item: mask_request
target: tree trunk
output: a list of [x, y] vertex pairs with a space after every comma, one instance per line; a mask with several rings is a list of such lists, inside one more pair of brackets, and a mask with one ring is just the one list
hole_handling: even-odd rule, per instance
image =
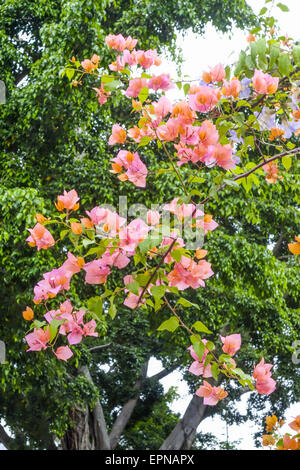
[[194, 394], [187, 408], [183, 417], [176, 425], [173, 430], [166, 439], [160, 448], [160, 450], [186, 450], [190, 449], [194, 440], [196, 434], [197, 428], [201, 421], [206, 417], [207, 411], [207, 406], [203, 405], [203, 399]]

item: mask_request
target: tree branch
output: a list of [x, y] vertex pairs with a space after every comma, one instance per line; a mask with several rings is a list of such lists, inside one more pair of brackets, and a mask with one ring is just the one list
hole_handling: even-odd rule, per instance
[[[274, 156], [269, 159], [262, 162], [253, 168], [246, 172], [233, 178], [233, 181], [236, 181], [242, 178], [244, 178], [248, 176], [255, 171], [265, 165], [275, 160], [283, 157], [289, 155], [295, 154], [299, 152], [300, 152], [300, 148], [299, 147], [292, 150], [290, 150]], [[224, 183], [217, 188], [217, 192], [218, 192], [226, 187], [227, 185], [228, 184]], [[211, 197], [207, 197], [198, 204], [203, 204], [207, 202], [211, 199]]]
[[[105, 419], [102, 407], [100, 402], [97, 398], [95, 406], [92, 412], [94, 419], [94, 430], [96, 438], [95, 449], [98, 450], [110, 450], [110, 443], [108, 435], [107, 430]], [[88, 368], [84, 366], [79, 367], [79, 372], [87, 378], [87, 380], [93, 384], [93, 381]]]
[[181, 450], [190, 449], [194, 440], [196, 434], [197, 428], [200, 423], [206, 416], [207, 406], [203, 404], [203, 399], [194, 394], [186, 410], [184, 415], [180, 421], [176, 425], [172, 431], [169, 435], [165, 440], [159, 450]]
[[9, 436], [2, 425], [0, 425], [0, 441], [3, 445], [9, 449], [10, 444], [15, 440]]
[[281, 227], [281, 231], [278, 239], [272, 251], [273, 255], [276, 256], [279, 251], [281, 246], [284, 239], [284, 232], [282, 228]]
[[142, 366], [139, 379], [137, 381], [134, 386], [134, 389], [138, 391], [135, 397], [127, 401], [122, 408], [115, 421], [109, 436], [110, 442], [110, 446], [112, 450], [116, 447], [121, 436], [132, 414], [139, 399], [140, 391], [141, 387], [144, 382], [147, 375], [148, 361]]

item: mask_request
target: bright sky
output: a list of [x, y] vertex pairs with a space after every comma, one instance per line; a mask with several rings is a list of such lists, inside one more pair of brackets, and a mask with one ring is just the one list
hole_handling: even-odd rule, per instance
[[[213, 26], [208, 25], [203, 36], [198, 36], [190, 32], [186, 35], [178, 38], [178, 44], [183, 50], [184, 64], [182, 68], [182, 74], [187, 75], [192, 79], [200, 79], [203, 71], [209, 70], [209, 66], [213, 66], [220, 62], [225, 65], [233, 63], [239, 55], [240, 50], [245, 48], [247, 44], [246, 40], [247, 32], [233, 28], [230, 34], [217, 33]], [[279, 26], [282, 36], [286, 34], [295, 39], [299, 39], [300, 0], [281, 0], [288, 7], [290, 12], [282, 12], [276, 5], [279, 1], [274, 1], [271, 13], [279, 22]], [[175, 372], [161, 381], [166, 390], [171, 386], [177, 385], [181, 398], [173, 403], [172, 409], [176, 412], [183, 414], [191, 398], [188, 391], [187, 387], [181, 379], [180, 373]], [[252, 435], [258, 430], [250, 421], [243, 425], [228, 427], [229, 441], [242, 440], [238, 447], [244, 450], [255, 449]], [[198, 432], [211, 433], [220, 439], [226, 440], [226, 423], [217, 417], [207, 419], [198, 427]], [[285, 417], [288, 423], [292, 421], [292, 417], [300, 414], [300, 402], [287, 410]], [[249, 4], [257, 15], [265, 5], [264, 0], [248, 0]], [[164, 71], [176, 77], [176, 65], [164, 60]], [[152, 375], [161, 370], [161, 364], [155, 360], [151, 360], [149, 374]], [[245, 413], [248, 394], [245, 394], [237, 406], [240, 412]], [[169, 99], [179, 98], [177, 89], [168, 93]], [[289, 429], [287, 425], [282, 430], [287, 433]], [[266, 7], [272, 6], [271, 1]]]

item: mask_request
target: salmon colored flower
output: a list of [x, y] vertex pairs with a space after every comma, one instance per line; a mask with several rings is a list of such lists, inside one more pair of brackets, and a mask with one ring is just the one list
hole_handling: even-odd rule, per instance
[[71, 223], [71, 230], [74, 234], [79, 235], [81, 235], [83, 231], [83, 229], [81, 223], [78, 223], [75, 222]]
[[27, 306], [25, 311], [22, 312], [23, 318], [27, 321], [29, 321], [33, 319], [34, 318], [34, 314], [33, 310], [29, 307]]
[[[206, 347], [203, 355], [200, 359], [198, 356], [195, 352], [192, 345], [188, 348], [189, 350], [191, 355], [194, 360], [194, 361], [189, 368], [189, 372], [197, 376], [201, 375], [205, 378], [213, 377], [212, 376], [211, 370], [211, 366], [212, 365], [208, 364], [204, 367], [205, 360], [209, 351]], [[202, 341], [205, 345], [207, 342], [206, 338], [202, 340]]]
[[72, 358], [73, 354], [69, 346], [60, 346], [62, 347], [58, 347], [56, 351], [54, 353], [58, 359], [65, 361], [67, 361], [71, 356]]
[[154, 63], [156, 66], [155, 62], [158, 57], [157, 55], [157, 51], [155, 50], [150, 50], [152, 49], [145, 51], [140, 50], [136, 52], [137, 61], [139, 65], [140, 65], [145, 69], [150, 68]]
[[300, 432], [300, 415], [297, 415], [291, 423], [289, 423], [289, 425], [291, 428], [292, 429], [298, 433]]
[[93, 63], [91, 60], [87, 59], [85, 59], [85, 60], [81, 62], [81, 65], [84, 70], [88, 73], [89, 73], [97, 68], [97, 64]]
[[246, 39], [248, 43], [249, 42], [254, 42], [256, 41], [256, 37], [252, 34], [249, 34]]
[[36, 246], [38, 251], [41, 249], [47, 249], [55, 244], [55, 241], [53, 237], [49, 231], [42, 225], [38, 223], [37, 223], [33, 229], [26, 229], [30, 232], [30, 236], [25, 240], [27, 241], [29, 245], [33, 247]]
[[68, 259], [63, 263], [62, 268], [67, 274], [69, 278], [70, 277], [76, 273], [80, 272], [80, 271], [83, 267], [85, 263], [83, 258], [81, 257], [76, 258], [72, 253], [68, 252]]
[[162, 89], [160, 90], [166, 91], [171, 89], [175, 87], [174, 86], [171, 82], [169, 74], [162, 74], [158, 76], [152, 75], [152, 76], [148, 83], [148, 87], [155, 90]]
[[200, 397], [204, 397], [204, 402], [203, 400], [204, 405], [206, 405], [215, 406], [218, 402], [218, 401], [223, 399], [227, 397], [228, 393], [221, 387], [217, 387], [213, 386], [209, 383], [206, 381], [204, 381], [202, 386], [201, 386], [197, 389], [195, 393]]
[[100, 88], [95, 88], [94, 86], [93, 90], [96, 92], [98, 99], [99, 104], [102, 105], [107, 102], [108, 97], [111, 95], [111, 92], [106, 91], [104, 88], [104, 85], [105, 84], [101, 83]]
[[223, 80], [224, 80], [226, 74], [225, 71], [224, 66], [220, 63], [215, 66], [211, 68], [210, 67], [210, 72], [205, 72], [203, 73], [202, 78], [206, 83], [215, 82], [219, 82]]
[[269, 162], [269, 163], [265, 165], [262, 167], [265, 172], [267, 173], [266, 180], [269, 184], [276, 183], [277, 179], [282, 179], [280, 180], [284, 179], [278, 175], [278, 169], [277, 162]]
[[274, 436], [270, 435], [263, 435], [262, 438], [262, 445], [265, 446], [271, 446], [275, 444], [275, 440]]
[[198, 111], [204, 113], [211, 111], [215, 107], [219, 100], [220, 96], [219, 92], [211, 87], [205, 86], [199, 86], [199, 90], [197, 93], [191, 94], [191, 90], [190, 88], [189, 100], [189, 104], [192, 110]]
[[255, 69], [255, 71], [253, 79], [253, 86], [255, 91], [260, 94], [271, 94], [275, 93], [278, 87], [279, 78], [277, 77], [273, 77], [270, 75], [259, 70]]
[[145, 78], [134, 78], [136, 79], [131, 79], [129, 82], [129, 87], [126, 89], [125, 94], [127, 97], [131, 97], [135, 98], [138, 97], [139, 94], [142, 89], [143, 88], [147, 87], [147, 79]]
[[220, 337], [223, 344], [222, 351], [223, 349], [224, 353], [230, 355], [228, 356], [232, 356], [240, 349], [241, 345], [241, 335], [239, 334], [233, 334], [225, 337], [221, 336]]
[[232, 156], [232, 148], [230, 144], [223, 145], [219, 144], [216, 144], [214, 148], [213, 155], [213, 157], [218, 165], [227, 170], [231, 169], [235, 166], [235, 162]]
[[56, 203], [55, 204], [58, 210], [60, 211], [64, 209], [71, 210], [77, 210], [79, 207], [79, 203], [78, 205], [79, 198], [77, 193], [74, 189], [68, 192], [64, 190], [64, 191], [63, 195], [59, 195], [57, 199], [58, 199], [58, 202]]
[[293, 254], [298, 255], [300, 254], [300, 236], [295, 236], [296, 243], [290, 243], [288, 244], [288, 248]]
[[33, 332], [25, 336], [26, 341], [29, 345], [29, 349], [26, 350], [29, 351], [37, 351], [46, 350], [48, 346], [47, 345], [47, 344], [50, 340], [50, 333], [49, 326], [45, 331], [41, 328], [37, 329], [35, 328]]
[[85, 264], [84, 268], [83, 266], [84, 271], [86, 271], [85, 282], [89, 284], [102, 284], [106, 282], [107, 277], [110, 273], [110, 270], [108, 266], [104, 265], [102, 261], [100, 260], [95, 260], [93, 261]]
[[236, 78], [233, 78], [229, 83], [227, 82], [224, 83], [224, 87], [222, 88], [222, 92], [224, 96], [231, 96], [235, 98], [237, 98], [242, 88], [241, 82]]
[[118, 143], [122, 144], [123, 143], [126, 141], [126, 131], [118, 124], [114, 124], [112, 128], [112, 133], [110, 137], [109, 138], [108, 144], [111, 145]]

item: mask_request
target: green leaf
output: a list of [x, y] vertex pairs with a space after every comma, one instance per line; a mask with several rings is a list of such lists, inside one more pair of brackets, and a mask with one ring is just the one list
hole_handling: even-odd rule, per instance
[[271, 68], [273, 65], [276, 61], [280, 53], [280, 48], [278, 44], [271, 44], [270, 49], [269, 56], [270, 54], [270, 60], [269, 64]]
[[57, 320], [53, 319], [49, 325], [50, 337], [50, 343], [54, 339], [57, 333], [58, 329], [59, 326], [65, 322], [65, 320], [61, 320], [55, 319]]
[[267, 7], [264, 7], [260, 10], [259, 15], [260, 16], [264, 15], [267, 11]]
[[187, 95], [189, 93], [190, 85], [191, 84], [187, 83], [183, 85], [184, 94]]
[[69, 69], [69, 68], [65, 70], [65, 72], [69, 80], [71, 81], [75, 73], [75, 70], [73, 69]]
[[285, 156], [283, 157], [282, 158], [282, 163], [284, 167], [287, 171], [291, 168], [292, 163], [292, 159], [291, 156]]
[[203, 342], [198, 341], [193, 344], [193, 349], [196, 354], [198, 357], [200, 361], [201, 361], [205, 351], [205, 346]]
[[263, 39], [260, 39], [256, 42], [257, 46], [257, 53], [261, 61], [262, 60], [264, 63], [266, 60], [266, 48], [267, 48], [265, 39], [261, 38]]
[[111, 297], [110, 298], [110, 306], [108, 312], [111, 318], [114, 319], [116, 315], [117, 311], [116, 307], [114, 303], [114, 296], [113, 296]]
[[300, 46], [298, 45], [293, 47], [293, 52], [292, 50], [293, 58], [294, 60], [296, 65], [300, 64]]
[[278, 9], [279, 8], [284, 12], [288, 12], [289, 10], [289, 9], [285, 4], [279, 3], [277, 5]]
[[122, 85], [122, 82], [119, 80], [114, 80], [110, 82], [105, 84], [104, 85], [103, 87], [105, 91], [112, 91], [118, 87], [118, 86]]
[[283, 54], [279, 56], [278, 61], [278, 65], [280, 73], [284, 76], [288, 76], [290, 71], [291, 63], [290, 57], [289, 54]]
[[216, 364], [215, 362], [211, 364], [211, 371], [212, 375], [216, 382], [218, 381], [218, 376], [220, 372], [220, 370], [217, 364], [217, 362]]
[[138, 96], [139, 99], [141, 103], [145, 103], [143, 102], [148, 98], [149, 94], [149, 90], [148, 87], [143, 87], [140, 92]]
[[198, 321], [194, 323], [192, 327], [197, 331], [199, 332], [203, 332], [208, 334], [212, 334], [212, 332], [200, 321]]
[[147, 136], [143, 136], [141, 139], [141, 140], [138, 145], [138, 147], [146, 146], [152, 139], [151, 137]]
[[158, 327], [158, 331], [161, 331], [166, 330], [172, 332], [173, 332], [177, 329], [179, 325], [179, 321], [177, 317], [173, 316], [167, 320], [165, 321]]
[[179, 297], [181, 298], [177, 301], [176, 305], [180, 304], [185, 307], [194, 307], [198, 309], [199, 311], [200, 309], [200, 308], [197, 304], [193, 303], [182, 297]]
[[184, 253], [184, 249], [180, 248], [175, 250], [174, 250], [170, 253], [172, 258], [177, 262], [180, 262], [181, 258]]
[[162, 285], [158, 285], [160, 286], [152, 286], [150, 290], [152, 294], [155, 299], [155, 300], [159, 299], [164, 296], [164, 295], [166, 291], [166, 286]]
[[140, 285], [139, 284], [137, 281], [134, 281], [125, 285], [126, 289], [127, 289], [134, 294], [138, 296], [139, 294]]
[[206, 347], [209, 351], [213, 351], [215, 348], [215, 346], [213, 342], [212, 341], [208, 341], [205, 346], [206, 346]]
[[113, 75], [104, 75], [101, 77], [101, 81], [103, 84], [107, 84], [112, 82], [113, 80], [114, 82], [115, 76]]
[[62, 230], [60, 233], [60, 238], [62, 241], [69, 232], [69, 229], [65, 229], [67, 230]]
[[87, 300], [87, 306], [88, 310], [92, 313], [94, 313], [98, 316], [100, 316], [102, 315], [103, 307], [103, 302], [101, 297], [99, 296], [95, 296], [97, 297], [93, 297]]

